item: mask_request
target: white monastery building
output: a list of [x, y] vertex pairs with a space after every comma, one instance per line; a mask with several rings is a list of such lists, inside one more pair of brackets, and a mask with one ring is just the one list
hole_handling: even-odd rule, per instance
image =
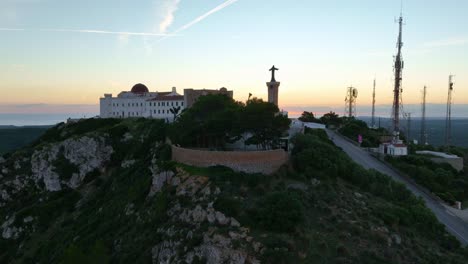
[[131, 91], [124, 91], [118, 94], [117, 97], [112, 97], [112, 94], [104, 94], [104, 97], [100, 97], [100, 118], [116, 118], [141, 117], [163, 119], [169, 122], [173, 121], [176, 114], [180, 114], [185, 107], [184, 102], [184, 96], [178, 94], [175, 87], [173, 87], [171, 92], [150, 92], [148, 88], [141, 83], [134, 85]]

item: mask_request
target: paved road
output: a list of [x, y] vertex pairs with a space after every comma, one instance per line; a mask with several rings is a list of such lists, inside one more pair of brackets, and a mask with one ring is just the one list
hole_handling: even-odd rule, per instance
[[326, 130], [329, 136], [337, 146], [341, 148], [357, 163], [368, 169], [374, 169], [391, 177], [396, 181], [404, 183], [408, 189], [416, 195], [423, 198], [427, 206], [436, 216], [440, 222], [444, 224], [449, 232], [459, 239], [462, 244], [466, 246], [468, 245], [468, 224], [445, 208], [441, 203], [423, 191], [413, 183], [402, 177], [388, 166], [374, 158], [370, 154], [353, 144], [334, 132], [329, 130]]

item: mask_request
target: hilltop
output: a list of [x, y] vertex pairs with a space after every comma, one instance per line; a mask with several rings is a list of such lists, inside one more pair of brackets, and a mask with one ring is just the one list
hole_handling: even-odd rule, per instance
[[145, 119], [90, 119], [71, 124], [60, 124], [48, 130], [37, 140], [30, 145], [0, 158], [0, 216], [1, 222], [0, 263], [222, 263], [465, 263], [468, 253], [455, 238], [448, 234], [430, 211], [402, 185], [379, 173], [365, 170], [355, 164], [320, 131], [310, 131], [295, 138], [290, 164], [272, 175], [238, 173], [223, 167], [197, 168], [171, 162], [170, 146], [165, 143], [168, 125], [159, 120]]

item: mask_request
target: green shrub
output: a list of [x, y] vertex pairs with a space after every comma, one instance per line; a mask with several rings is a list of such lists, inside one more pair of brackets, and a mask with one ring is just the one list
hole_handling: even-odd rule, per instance
[[215, 202], [213, 205], [216, 210], [221, 212], [228, 216], [236, 218], [240, 214], [241, 210], [241, 202], [238, 200], [231, 197], [225, 196], [220, 196]]
[[63, 151], [65, 150], [61, 149], [58, 154], [56, 159], [52, 163], [53, 168], [54, 166], [54, 171], [59, 175], [61, 179], [68, 180], [71, 178], [74, 173], [78, 173], [79, 169], [77, 165], [73, 164], [67, 159], [65, 157]]
[[303, 206], [297, 194], [292, 192], [284, 191], [279, 192], [275, 192], [268, 194], [260, 199], [257, 203], [254, 210], [250, 211], [258, 226], [266, 230], [284, 232], [292, 232], [303, 220], [304, 215]]
[[298, 259], [296, 253], [291, 250], [289, 245], [281, 236], [271, 235], [265, 239], [267, 240], [263, 241], [266, 248], [265, 252], [263, 254], [261, 259], [262, 263], [276, 263], [281, 264], [298, 263]]

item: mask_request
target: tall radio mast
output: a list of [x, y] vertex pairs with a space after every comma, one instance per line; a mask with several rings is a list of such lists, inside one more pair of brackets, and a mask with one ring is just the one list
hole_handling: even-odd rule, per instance
[[452, 96], [453, 86], [454, 84], [452, 80], [453, 79], [453, 75], [449, 75], [449, 85], [448, 90], [447, 107], [446, 118], [445, 137], [445, 144], [448, 149], [450, 147], [452, 138], [451, 133], [451, 114]]
[[425, 145], [429, 144], [428, 143], [427, 140], [426, 121], [426, 100], [427, 88], [428, 87], [424, 86], [422, 100], [422, 110], [421, 123], [420, 140], [420, 144]]
[[373, 86], [373, 92], [372, 97], [373, 95], [372, 106], [372, 112], [371, 127], [374, 128], [375, 128], [375, 92], [376, 84], [376, 80], [374, 77]]
[[397, 54], [395, 58], [394, 71], [394, 77], [395, 81], [394, 88], [394, 96], [392, 112], [393, 130], [394, 140], [399, 140], [400, 126], [400, 104], [402, 89], [402, 70], [404, 66], [404, 62], [403, 62], [401, 50], [403, 45], [402, 38], [402, 34], [403, 18], [401, 13], [398, 21], [399, 25], [399, 32], [397, 44]]

